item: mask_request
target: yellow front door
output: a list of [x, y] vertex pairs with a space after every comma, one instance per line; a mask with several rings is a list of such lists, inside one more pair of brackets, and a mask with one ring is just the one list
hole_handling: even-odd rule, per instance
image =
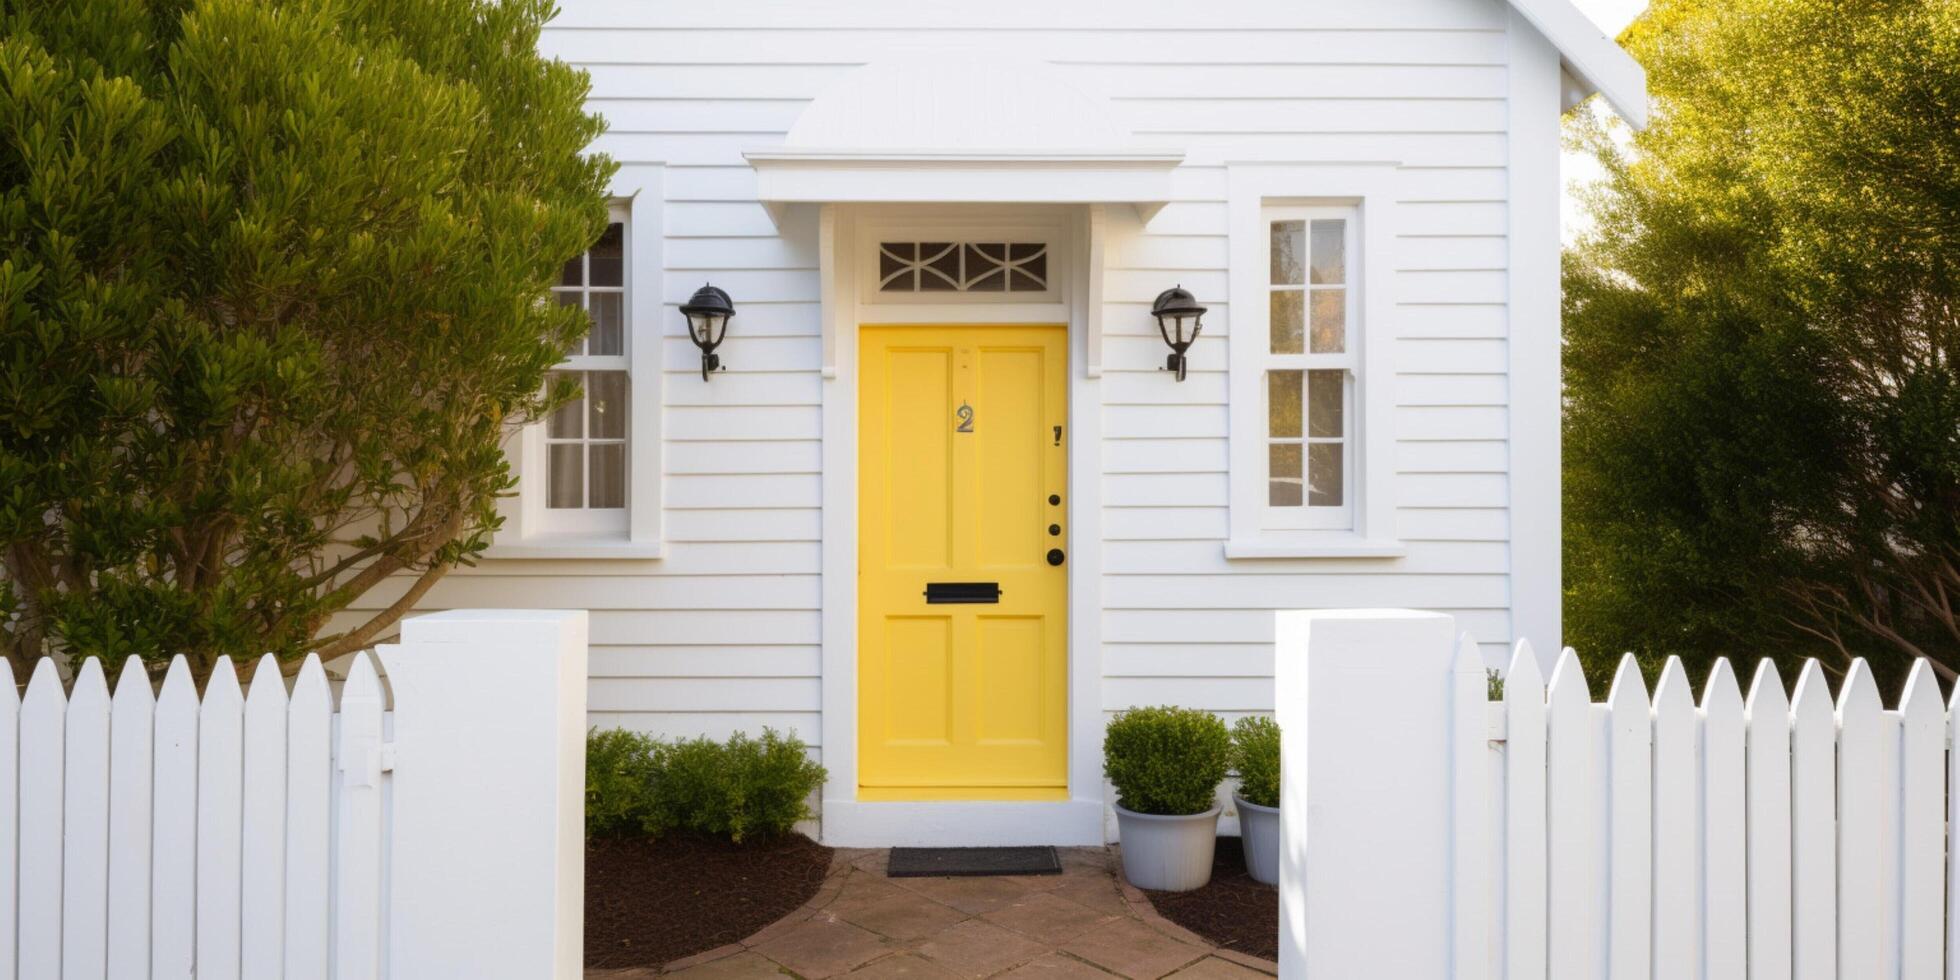
[[866, 799], [1042, 799], [1066, 797], [1066, 330], [1058, 326], [863, 327], [861, 331], [859, 629], [860, 797]]

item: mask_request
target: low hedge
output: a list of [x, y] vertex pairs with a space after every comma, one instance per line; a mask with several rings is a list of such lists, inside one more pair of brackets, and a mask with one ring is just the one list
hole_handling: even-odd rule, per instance
[[781, 835], [812, 815], [807, 800], [827, 776], [825, 768], [808, 760], [807, 747], [799, 738], [766, 728], [759, 739], [738, 732], [724, 743], [705, 738], [665, 741], [621, 730], [593, 731], [588, 735], [586, 819], [587, 836], [657, 836], [679, 829], [740, 840]]

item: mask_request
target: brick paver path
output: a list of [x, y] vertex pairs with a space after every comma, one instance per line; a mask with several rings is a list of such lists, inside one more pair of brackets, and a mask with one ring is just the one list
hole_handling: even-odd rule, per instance
[[709, 980], [853, 977], [942, 979], [997, 977], [1033, 980], [1107, 980], [1112, 976], [1150, 980], [1261, 980], [1277, 972], [1274, 963], [1212, 947], [1199, 937], [1159, 917], [1142, 894], [1121, 882], [1113, 848], [1062, 849], [1064, 874], [1026, 877], [886, 878], [886, 850], [837, 850], [829, 877], [809, 904], [743, 941], [667, 965], [666, 969], [588, 970], [586, 980], [642, 980], [656, 976]]

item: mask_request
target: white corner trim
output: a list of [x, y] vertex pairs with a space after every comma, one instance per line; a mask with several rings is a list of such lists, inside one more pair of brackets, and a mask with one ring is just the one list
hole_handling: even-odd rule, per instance
[[[1599, 92], [1634, 129], [1643, 129], [1647, 123], [1649, 107], [1646, 74], [1642, 66], [1613, 40], [1605, 35], [1587, 15], [1569, 0], [1510, 0], [1512, 9], [1536, 28], [1556, 49], [1566, 71], [1589, 90]], [[1514, 131], [1519, 117], [1512, 115]]]
[[1104, 327], [1104, 287], [1105, 245], [1107, 218], [1105, 205], [1091, 204], [1085, 208], [1083, 219], [1087, 274], [1080, 316], [1084, 325], [1085, 348], [1084, 371], [1087, 378], [1100, 378], [1102, 374]]
[[1530, 639], [1548, 676], [1562, 643], [1561, 379], [1559, 121], [1553, 111], [1562, 97], [1558, 54], [1549, 41], [1519, 13], [1512, 14], [1508, 34], [1508, 179], [1509, 218], [1506, 313], [1507, 343], [1511, 640]]

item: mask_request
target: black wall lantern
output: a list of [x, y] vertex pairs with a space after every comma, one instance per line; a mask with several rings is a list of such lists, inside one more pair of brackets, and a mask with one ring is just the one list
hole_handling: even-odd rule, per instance
[[1183, 289], [1180, 285], [1160, 293], [1153, 305], [1152, 314], [1157, 320], [1163, 340], [1173, 350], [1166, 361], [1166, 369], [1174, 372], [1179, 383], [1186, 379], [1187, 360], [1186, 352], [1198, 337], [1202, 327], [1201, 319], [1207, 308], [1198, 304], [1192, 293]]
[[725, 338], [728, 321], [735, 313], [730, 296], [723, 290], [708, 283], [696, 291], [688, 302], [680, 307], [680, 311], [686, 318], [691, 340], [702, 352], [702, 378], [707, 381], [711, 372], [721, 367], [720, 360], [715, 351]]

